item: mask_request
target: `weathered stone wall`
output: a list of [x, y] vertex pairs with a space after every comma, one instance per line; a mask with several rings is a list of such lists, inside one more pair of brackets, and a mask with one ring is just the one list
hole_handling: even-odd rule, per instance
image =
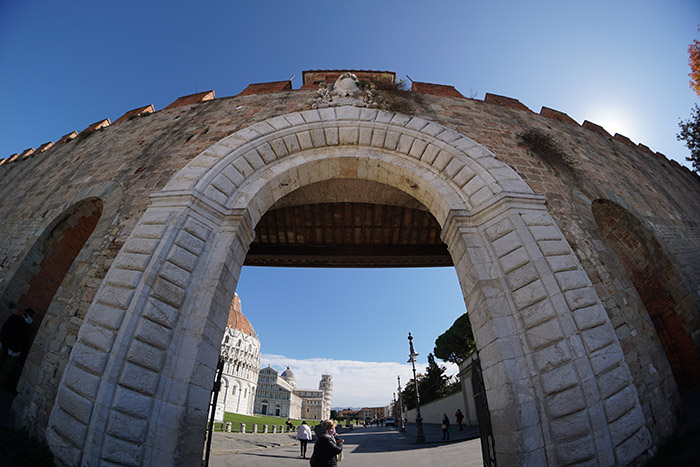
[[[610, 200], [634, 215], [656, 241], [678, 274], [677, 295], [685, 305], [683, 318], [687, 335], [698, 342], [700, 255], [700, 178], [619, 135], [612, 137], [593, 124], [576, 125], [562, 113], [545, 108], [539, 116], [512, 99], [489, 95], [486, 102], [461, 98], [439, 86], [418, 86], [410, 96], [415, 115], [450, 128], [485, 146], [516, 172], [537, 193], [545, 194], [548, 208], [591, 280], [615, 329], [637, 389], [647, 425], [656, 442], [674, 427], [673, 409], [678, 405], [676, 385], [668, 362], [637, 290], [594, 218], [591, 206], [597, 199]], [[0, 165], [0, 235], [4, 240], [0, 246], [0, 320], [7, 318], [6, 302], [18, 299], [21, 265], [41, 237], [75, 203], [96, 197], [104, 203], [101, 219], [65, 279], [43, 321], [20, 383], [16, 410], [40, 435], [45, 428], [68, 357], [86, 313], [104, 276], [149, 204], [149, 194], [160, 189], [195, 156], [232, 133], [272, 117], [298, 111], [316, 93], [305, 90], [270, 92], [287, 86], [282, 83], [249, 88], [245, 95], [193, 103], [188, 98], [152, 114], [124, 119], [94, 131], [91, 127], [73, 139], [67, 139], [39, 152]], [[549, 152], [522, 137], [529, 132], [549, 144]], [[252, 94], [257, 88], [266, 94]]]

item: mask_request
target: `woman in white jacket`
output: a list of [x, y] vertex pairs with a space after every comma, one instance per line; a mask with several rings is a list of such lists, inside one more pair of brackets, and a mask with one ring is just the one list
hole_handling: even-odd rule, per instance
[[301, 449], [300, 457], [306, 458], [306, 454], [307, 446], [308, 442], [312, 439], [312, 433], [310, 428], [304, 420], [297, 431], [296, 439], [300, 441], [300, 451]]

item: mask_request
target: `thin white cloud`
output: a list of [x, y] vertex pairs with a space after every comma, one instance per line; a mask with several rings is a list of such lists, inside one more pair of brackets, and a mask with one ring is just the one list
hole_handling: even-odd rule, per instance
[[[336, 360], [319, 358], [299, 360], [281, 355], [261, 354], [261, 366], [266, 367], [270, 365], [281, 373], [288, 365], [295, 376], [298, 388], [318, 389], [321, 374], [330, 374], [333, 378], [333, 407], [376, 407], [388, 405], [397, 391], [398, 385], [397, 376], [401, 376], [401, 383], [403, 387], [413, 376], [411, 365], [407, 363], [387, 362], [368, 362], [348, 360]], [[446, 374], [453, 375], [457, 373], [457, 367], [452, 364], [438, 363], [447, 367]], [[420, 373], [425, 372], [426, 362], [416, 363], [416, 371]]]

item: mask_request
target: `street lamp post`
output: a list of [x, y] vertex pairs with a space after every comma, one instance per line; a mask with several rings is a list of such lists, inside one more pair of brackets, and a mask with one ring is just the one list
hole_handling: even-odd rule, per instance
[[414, 339], [409, 331], [408, 339], [410, 347], [410, 351], [409, 358], [408, 362], [412, 363], [416, 396], [416, 443], [425, 443], [425, 437], [423, 432], [422, 419], [420, 408], [420, 398], [419, 394], [417, 378], [415, 366], [415, 358], [419, 355], [414, 349], [412, 340]]
[[405, 431], [405, 425], [403, 417], [403, 407], [402, 390], [400, 380], [400, 376], [397, 376], [398, 384], [398, 394], [399, 400], [398, 398], [399, 406], [399, 424], [400, 430], [401, 432]]

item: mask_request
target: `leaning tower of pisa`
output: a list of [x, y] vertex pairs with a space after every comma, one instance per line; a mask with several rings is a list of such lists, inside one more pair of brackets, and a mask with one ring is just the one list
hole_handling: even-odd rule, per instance
[[331, 375], [322, 375], [321, 380], [319, 384], [319, 389], [323, 391], [323, 395], [322, 418], [326, 419], [330, 418], [331, 406], [332, 400], [333, 384]]

